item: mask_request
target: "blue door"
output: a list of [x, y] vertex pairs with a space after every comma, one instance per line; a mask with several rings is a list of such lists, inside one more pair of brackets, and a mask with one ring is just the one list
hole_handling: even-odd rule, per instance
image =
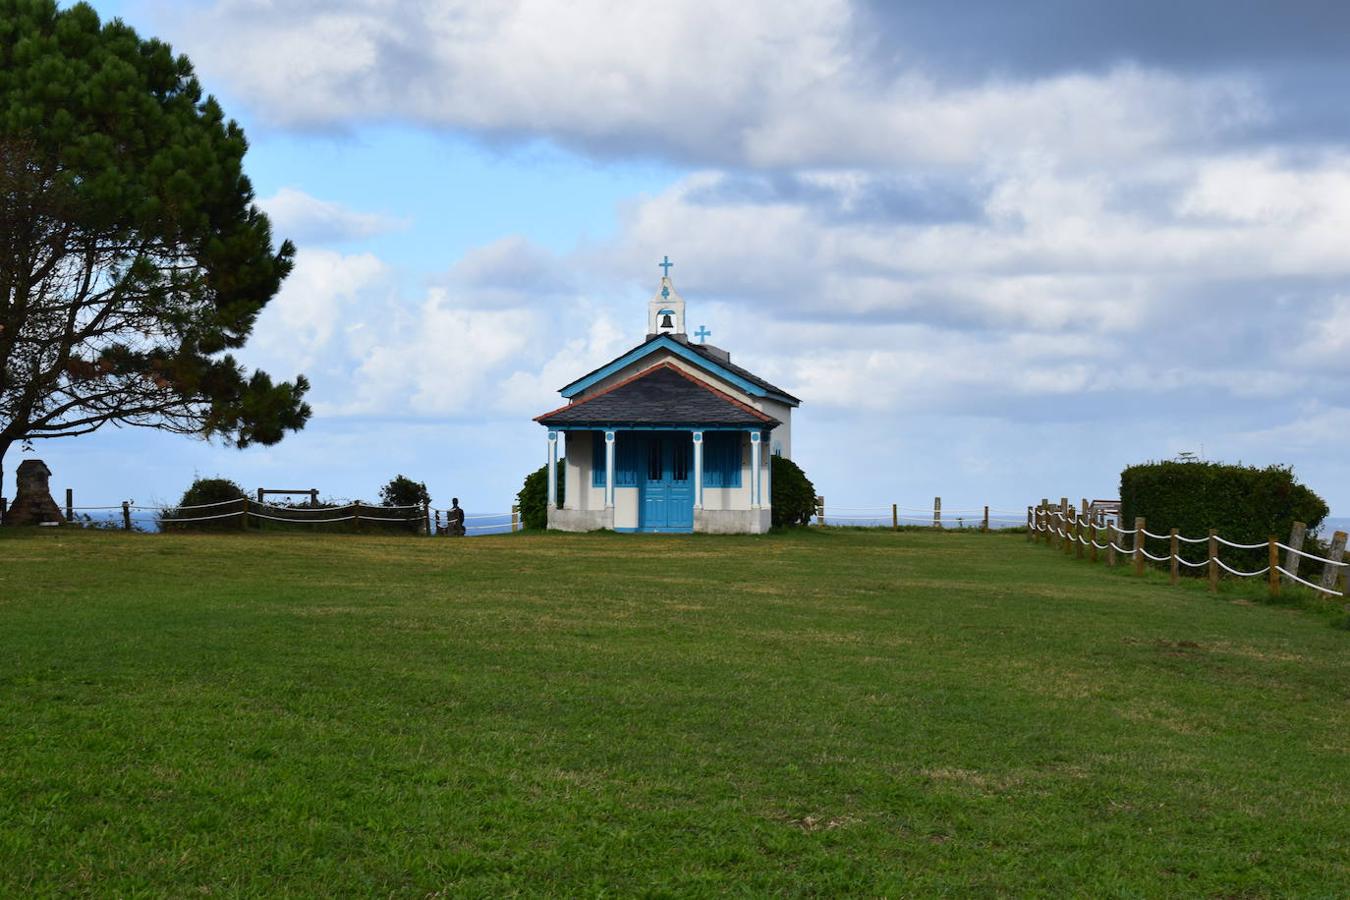
[[649, 532], [692, 532], [693, 522], [692, 435], [686, 432], [654, 432], [645, 436], [644, 464], [641, 470], [639, 530]]

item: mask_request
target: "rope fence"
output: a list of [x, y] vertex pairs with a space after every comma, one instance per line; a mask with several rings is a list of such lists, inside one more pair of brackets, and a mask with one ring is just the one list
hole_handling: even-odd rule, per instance
[[[1221, 571], [1240, 579], [1266, 577], [1270, 596], [1279, 597], [1282, 585], [1301, 585], [1325, 596], [1344, 598], [1350, 593], [1344, 583], [1350, 564], [1344, 558], [1347, 540], [1346, 532], [1336, 531], [1325, 556], [1303, 550], [1307, 529], [1303, 522], [1294, 522], [1287, 544], [1271, 535], [1265, 542], [1244, 542], [1227, 539], [1212, 529], [1207, 536], [1186, 536], [1173, 529], [1166, 533], [1149, 532], [1145, 518], [1136, 518], [1133, 528], [1125, 528], [1119, 521], [1119, 504], [1090, 504], [1085, 498], [1078, 510], [1063, 497], [1057, 507], [1044, 500], [1039, 505], [1026, 507], [1027, 541], [1043, 542], [1066, 554], [1082, 558], [1087, 554], [1093, 562], [1099, 561], [1099, 551], [1106, 551], [1106, 565], [1115, 567], [1123, 557], [1131, 560], [1136, 575], [1143, 575], [1149, 562], [1169, 565], [1172, 585], [1178, 583], [1181, 569], [1207, 569], [1210, 592], [1217, 592]], [[1182, 546], [1205, 545], [1205, 559], [1185, 559]], [[1248, 571], [1231, 564], [1261, 559], [1257, 552], [1264, 551], [1265, 566]], [[1303, 563], [1321, 567], [1320, 578], [1314, 580], [1299, 573]], [[1159, 556], [1148, 549], [1147, 540], [1168, 542], [1168, 553]], [[1239, 559], [1222, 559], [1221, 547], [1235, 552]], [[1117, 518], [1108, 518], [1107, 511], [1113, 511]]]
[[147, 505], [128, 501], [114, 505], [75, 506], [68, 490], [64, 511], [66, 520], [93, 526], [126, 530], [170, 530], [177, 526], [201, 525], [208, 523], [224, 526], [235, 524], [241, 529], [259, 528], [263, 522], [287, 526], [344, 525], [356, 529], [365, 524], [408, 530], [421, 535], [479, 535], [511, 533], [522, 530], [519, 508], [515, 505], [507, 512], [466, 515], [458, 508], [437, 508], [427, 504], [379, 506], [358, 501], [320, 504], [313, 500], [309, 504], [285, 506], [247, 497], [209, 503], [185, 505]]
[[924, 526], [938, 528], [977, 528], [981, 531], [1026, 527], [1024, 511], [985, 506], [943, 507], [941, 496], [935, 498], [932, 508], [904, 506], [899, 503], [873, 506], [826, 506], [825, 496], [816, 496], [815, 509], [809, 523], [816, 526], [874, 527], [898, 529], [903, 526]]

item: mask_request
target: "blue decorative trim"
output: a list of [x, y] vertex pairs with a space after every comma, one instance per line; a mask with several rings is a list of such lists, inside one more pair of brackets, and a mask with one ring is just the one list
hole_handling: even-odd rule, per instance
[[693, 436], [693, 443], [701, 443], [703, 440], [703, 435], [702, 431], [696, 430], [692, 432]]
[[572, 399], [586, 389], [659, 349], [667, 349], [680, 358], [716, 375], [750, 395], [774, 399], [791, 407], [799, 406], [799, 402], [780, 394], [767, 391], [704, 357], [667, 336], [662, 335], [636, 348], [589, 375], [564, 387], [559, 393], [565, 398]]
[[[669, 423], [671, 424], [622, 426], [614, 428], [614, 433], [642, 431], [697, 431], [710, 432], [714, 431], [729, 432], [745, 432], [745, 426], [706, 425], [685, 423]], [[597, 431], [596, 425], [569, 425], [555, 426], [557, 430], [565, 432], [572, 431]]]
[[762, 436], [760, 432], [751, 432], [751, 443], [759, 443]]
[[550, 430], [548, 433], [548, 439], [551, 441], [556, 441], [558, 437], [558, 432], [555, 430]]

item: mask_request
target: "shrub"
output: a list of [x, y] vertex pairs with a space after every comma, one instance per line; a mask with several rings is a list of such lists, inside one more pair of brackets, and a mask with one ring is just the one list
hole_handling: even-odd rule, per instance
[[[548, 466], [546, 465], [526, 476], [521, 490], [517, 495], [522, 527], [526, 529], [537, 529], [542, 530], [547, 528], [547, 477]], [[565, 489], [564, 468], [560, 463], [557, 468], [557, 496], [559, 506], [565, 502], [564, 487]]]
[[[1132, 466], [1121, 472], [1121, 526], [1131, 528], [1136, 517], [1145, 517], [1150, 531], [1158, 534], [1174, 527], [1185, 537], [1201, 537], [1212, 527], [1225, 539], [1238, 543], [1259, 543], [1273, 535], [1286, 541], [1294, 521], [1303, 521], [1311, 532], [1318, 528], [1330, 510], [1323, 499], [1294, 479], [1292, 469], [1284, 466], [1256, 467], [1199, 462], [1161, 462]], [[1265, 567], [1265, 550], [1239, 552], [1223, 547], [1222, 557], [1257, 568]]]
[[409, 507], [430, 504], [430, 496], [424, 483], [416, 482], [400, 474], [393, 479], [380, 489], [380, 498], [382, 506], [391, 507]]
[[771, 459], [771, 481], [772, 525], [776, 527], [806, 526], [815, 512], [815, 488], [800, 467], [789, 459], [774, 455]]
[[244, 499], [247, 495], [243, 488], [229, 479], [217, 477], [213, 478], [197, 478], [183, 494], [177, 507], [161, 510], [157, 517], [161, 530], [238, 530], [240, 526], [239, 516], [196, 522], [177, 523], [175, 519], [217, 515], [235, 511], [237, 507], [225, 506], [196, 509], [187, 508]]

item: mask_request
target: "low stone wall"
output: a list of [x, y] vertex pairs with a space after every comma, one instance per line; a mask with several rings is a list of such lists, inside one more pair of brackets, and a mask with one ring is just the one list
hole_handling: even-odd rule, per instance
[[548, 512], [548, 529], [569, 532], [585, 532], [606, 529], [613, 530], [613, 509], [593, 510], [582, 510], [551, 508]]
[[737, 510], [694, 510], [694, 531], [701, 533], [726, 534], [759, 534], [767, 532], [771, 526], [771, 511], [768, 507], [761, 509]]

